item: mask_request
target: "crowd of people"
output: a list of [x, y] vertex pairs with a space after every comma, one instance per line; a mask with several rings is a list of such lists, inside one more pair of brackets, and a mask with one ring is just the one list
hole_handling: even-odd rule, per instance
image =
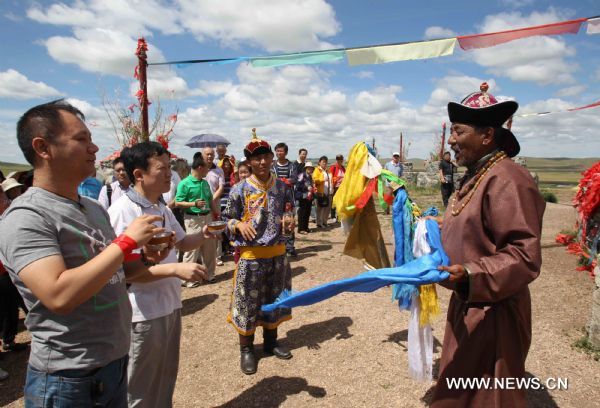
[[[312, 232], [308, 225], [311, 213], [317, 229], [326, 227], [336, 214], [331, 210], [332, 197], [344, 177], [343, 155], [330, 167], [326, 156], [322, 156], [315, 167], [307, 158], [307, 149], [300, 149], [297, 161], [287, 160], [288, 146], [280, 142], [273, 148], [255, 135], [244, 151], [245, 159], [239, 162], [227, 152], [227, 146], [206, 147], [195, 153], [190, 166], [178, 159], [172, 167], [170, 152], [156, 142], [143, 142], [122, 150], [112, 162], [111, 176], [104, 180], [94, 165], [96, 149], [81, 112], [62, 100], [31, 108], [18, 123], [18, 138], [26, 147], [22, 151], [34, 170], [2, 176], [2, 234], [15, 234], [11, 244], [3, 240], [1, 251], [2, 329], [3, 351], [26, 351], [26, 344], [15, 343], [20, 306], [26, 313], [26, 324], [33, 336], [25, 389], [26, 406], [34, 406], [38, 398], [60, 397], [61, 377], [85, 378], [80, 387], [97, 387], [88, 397], [111, 406], [170, 406], [178, 370], [181, 325], [181, 286], [191, 288], [215, 282], [216, 267], [232, 259], [237, 265], [231, 309], [227, 319], [239, 333], [241, 370], [248, 375], [257, 371], [253, 347], [254, 331], [262, 325], [265, 341], [264, 351], [286, 360], [292, 357], [289, 350], [277, 342], [277, 326], [290, 317], [289, 310], [263, 316], [259, 305], [273, 301], [283, 289], [291, 289], [291, 271], [287, 257], [296, 257], [294, 227], [300, 235]], [[296, 217], [288, 234], [283, 233], [280, 218], [290, 210]], [[169, 234], [168, 246], [160, 249], [148, 242], [163, 231]], [[227, 222], [226, 232], [209, 234], [207, 225], [221, 219]], [[101, 328], [110, 321], [119, 329], [108, 333]], [[88, 323], [97, 328], [84, 336], [80, 330]], [[39, 390], [41, 384], [56, 384], [56, 389]], [[257, 270], [264, 271], [264, 280], [256, 280]], [[1, 370], [0, 380], [10, 374]], [[264, 217], [254, 217], [259, 212], [264, 212]], [[158, 384], [149, 390], [147, 383]]]
[[[241, 372], [250, 375], [258, 371], [254, 345], [256, 328], [262, 327], [264, 353], [288, 360], [293, 355], [278, 339], [278, 326], [292, 317], [289, 307], [263, 313], [260, 306], [271, 303], [292, 286], [290, 260], [296, 256], [295, 237], [328, 227], [336, 215], [331, 199], [343, 181], [346, 171], [342, 154], [330, 166], [328, 157], [322, 155], [315, 164], [307, 160], [308, 150], [300, 149], [296, 162], [289, 161], [286, 143], [271, 145], [255, 133], [244, 149], [244, 159], [238, 163], [223, 144], [196, 152], [187, 173], [186, 166], [172, 165], [170, 152], [158, 142], [142, 142], [124, 149], [112, 164], [114, 178], [106, 183], [97, 182], [95, 164], [97, 149], [81, 111], [61, 99], [29, 109], [17, 123], [17, 139], [27, 161], [34, 167], [25, 183], [11, 176], [2, 182], [0, 236], [12, 238], [0, 240], [3, 350], [18, 351], [26, 347], [14, 342], [20, 306], [27, 313], [26, 326], [33, 336], [24, 390], [25, 407], [67, 406], [148, 407], [171, 406], [178, 371], [181, 331], [181, 286], [190, 288], [215, 282], [216, 268], [232, 256], [235, 267], [230, 308], [226, 318], [239, 335]], [[517, 139], [501, 125], [518, 109], [515, 101], [498, 103], [483, 91], [447, 108], [453, 127], [449, 141], [458, 163], [468, 169], [442, 222], [443, 243], [451, 262], [442, 268], [451, 276], [441, 284], [452, 291], [438, 383], [432, 397], [433, 406], [522, 406], [525, 402], [523, 390], [451, 390], [443, 380], [455, 377], [522, 377], [531, 337], [531, 309], [528, 284], [539, 275], [541, 222], [545, 206], [530, 175], [509, 159], [520, 151]], [[439, 169], [445, 206], [454, 187], [454, 164], [446, 156]], [[399, 178], [403, 171], [398, 151], [384, 167]], [[311, 215], [317, 228], [309, 229]], [[498, 214], [503, 222], [491, 222]], [[512, 199], [494, 200], [509, 194]], [[0, 370], [0, 379], [9, 374]]]

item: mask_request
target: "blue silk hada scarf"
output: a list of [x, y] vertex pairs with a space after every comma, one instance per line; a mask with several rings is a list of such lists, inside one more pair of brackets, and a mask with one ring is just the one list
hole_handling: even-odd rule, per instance
[[431, 253], [405, 263], [398, 267], [377, 269], [365, 272], [350, 278], [334, 281], [300, 292], [295, 292], [284, 291], [274, 303], [261, 306], [263, 312], [270, 312], [278, 308], [290, 308], [314, 304], [332, 297], [343, 292], [372, 292], [380, 288], [394, 284], [408, 284], [416, 286], [434, 283], [447, 279], [449, 274], [436, 268], [442, 265], [447, 266], [450, 261], [442, 246], [440, 231], [437, 222], [430, 220], [426, 220], [427, 240], [431, 248]]
[[[415, 219], [412, 202], [405, 189], [399, 189], [396, 193], [392, 207], [392, 225], [394, 236], [395, 249], [394, 266], [399, 267], [414, 259], [413, 252], [413, 246]], [[401, 310], [410, 310], [413, 296], [418, 294], [418, 290], [417, 285], [411, 284], [394, 284], [392, 290], [392, 298], [398, 301], [398, 305]], [[439, 211], [434, 207], [430, 207], [420, 216], [437, 216]]]

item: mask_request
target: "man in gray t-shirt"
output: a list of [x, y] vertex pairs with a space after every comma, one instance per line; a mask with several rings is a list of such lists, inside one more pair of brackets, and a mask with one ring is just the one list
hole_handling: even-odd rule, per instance
[[[67, 269], [75, 268], [84, 264], [102, 252], [116, 237], [106, 212], [97, 201], [81, 196], [79, 203], [37, 187], [31, 187], [23, 195], [16, 199], [5, 213], [0, 224], [0, 236], [12, 238], [0, 242], [0, 259], [5, 265], [23, 297], [29, 312], [26, 319], [26, 325], [33, 335], [31, 346], [30, 365], [38, 371], [53, 372], [68, 369], [91, 369], [103, 366], [128, 354], [131, 310], [126, 289], [123, 269], [120, 265], [105, 286], [69, 314], [56, 314], [49, 310], [20, 279], [19, 272], [37, 260], [52, 256], [61, 256]], [[87, 339], [95, 339], [89, 345]]]
[[50, 402], [72, 406], [99, 406], [126, 407], [126, 375], [131, 309], [126, 295], [124, 268], [133, 276], [132, 267], [142, 263], [132, 255], [132, 251], [148, 242], [156, 232], [163, 231], [151, 223], [163, 220], [158, 216], [142, 216], [134, 220], [120, 237], [115, 238], [107, 213], [98, 202], [78, 195], [77, 186], [94, 171], [95, 154], [98, 150], [79, 110], [61, 100], [34, 107], [23, 115], [17, 125], [17, 139], [25, 157], [34, 169], [33, 187], [13, 202], [0, 221], [0, 258], [29, 308], [26, 324], [33, 338], [24, 394], [26, 407], [46, 406]]

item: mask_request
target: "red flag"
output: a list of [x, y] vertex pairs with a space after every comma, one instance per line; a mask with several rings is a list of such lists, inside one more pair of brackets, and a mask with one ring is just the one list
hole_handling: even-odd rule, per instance
[[460, 47], [465, 50], [490, 47], [515, 40], [533, 36], [546, 35], [575, 34], [579, 31], [581, 24], [588, 20], [585, 18], [573, 20], [512, 30], [491, 33], [462, 36], [457, 37]]
[[378, 179], [374, 178], [369, 180], [362, 194], [359, 198], [355, 203], [355, 207], [358, 209], [364, 208], [372, 197], [373, 193], [376, 192]]
[[589, 108], [593, 107], [600, 106], [600, 101], [598, 101], [591, 104], [580, 107], [569, 109], [566, 110], [568, 111], [575, 111]]

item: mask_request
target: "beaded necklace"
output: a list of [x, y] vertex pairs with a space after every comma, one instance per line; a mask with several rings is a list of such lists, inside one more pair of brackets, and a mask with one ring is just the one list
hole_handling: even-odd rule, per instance
[[477, 172], [475, 176], [475, 180], [468, 192], [466, 198], [462, 202], [458, 209], [455, 208], [459, 191], [457, 191], [454, 195], [451, 207], [451, 213], [454, 217], [461, 213], [463, 209], [467, 206], [479, 185], [485, 176], [489, 171], [493, 167], [499, 162], [508, 156], [502, 150], [495, 155]]

